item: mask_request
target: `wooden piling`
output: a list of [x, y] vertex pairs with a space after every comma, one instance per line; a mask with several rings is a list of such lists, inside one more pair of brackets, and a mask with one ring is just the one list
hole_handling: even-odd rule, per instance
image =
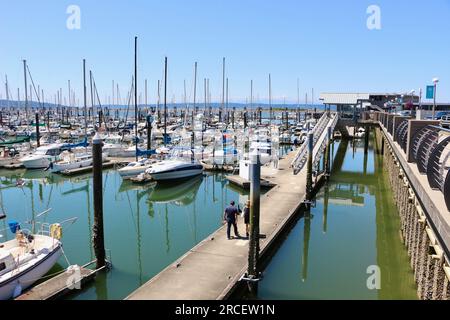
[[251, 280], [257, 280], [259, 277], [259, 261], [260, 243], [259, 245], [260, 231], [260, 186], [261, 166], [259, 154], [255, 153], [250, 156], [251, 160], [250, 171], [251, 176], [250, 193], [250, 237], [248, 263], [248, 276], [249, 280], [248, 285], [250, 293], [255, 296], [257, 295], [258, 286], [257, 282]]
[[96, 257], [96, 269], [105, 266], [104, 232], [103, 223], [103, 195], [102, 172], [102, 140], [99, 134], [97, 132], [93, 139], [93, 146], [92, 150], [93, 156], [93, 187], [94, 209], [93, 243], [94, 250]]

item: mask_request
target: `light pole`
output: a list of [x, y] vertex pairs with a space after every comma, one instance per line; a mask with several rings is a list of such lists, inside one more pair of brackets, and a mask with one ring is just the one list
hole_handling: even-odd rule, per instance
[[409, 92], [409, 93], [411, 96], [411, 113], [414, 108], [414, 97], [415, 91], [414, 89]]
[[432, 80], [434, 84], [434, 90], [433, 97], [434, 101], [433, 103], [432, 118], [434, 121], [435, 117], [436, 101], [436, 94], [437, 88], [437, 84], [439, 81], [439, 79], [437, 78], [435, 78]]

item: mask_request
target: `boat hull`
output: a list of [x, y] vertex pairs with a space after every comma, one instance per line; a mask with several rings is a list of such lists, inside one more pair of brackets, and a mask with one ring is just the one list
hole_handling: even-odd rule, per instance
[[191, 169], [175, 170], [156, 173], [152, 173], [150, 174], [153, 180], [160, 181], [177, 180], [181, 179], [185, 179], [196, 176], [202, 174], [203, 170], [202, 166], [201, 165], [199, 166]]
[[26, 269], [22, 271], [16, 275], [11, 279], [6, 280], [0, 284], [0, 300], [6, 300], [14, 297], [14, 292], [19, 284], [22, 292], [29, 287], [34, 283], [45, 275], [56, 263], [62, 254], [62, 250], [61, 245], [57, 245], [50, 253], [45, 256], [40, 260]]
[[52, 158], [44, 157], [40, 157], [42, 158], [22, 159], [20, 161], [24, 166], [25, 168], [30, 169], [43, 169], [48, 168], [53, 159]]
[[84, 160], [70, 163], [66, 163], [62, 164], [54, 163], [51, 166], [51, 172], [53, 173], [57, 173], [62, 172], [66, 170], [70, 170], [87, 167], [92, 165], [93, 161], [92, 158], [90, 159]]

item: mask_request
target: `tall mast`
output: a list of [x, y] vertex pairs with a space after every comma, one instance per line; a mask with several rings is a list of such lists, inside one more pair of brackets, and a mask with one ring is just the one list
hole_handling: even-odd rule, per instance
[[147, 97], [148, 99], [147, 92], [147, 79], [145, 79], [145, 107], [147, 111], [148, 114], [148, 102]]
[[272, 123], [272, 100], [271, 83], [271, 74], [269, 74], [269, 122], [271, 126]]
[[[85, 126], [84, 131], [85, 137], [85, 141], [87, 141], [87, 102], [86, 83], [86, 68], [85, 70], [86, 61], [87, 60], [83, 59], [83, 94], [84, 112], [84, 118]], [[68, 82], [70, 83], [70, 81]], [[70, 84], [69, 85], [70, 88]]]
[[166, 146], [167, 140], [167, 57], [165, 57], [164, 82], [165, 82], [164, 87], [164, 146]]
[[[196, 92], [197, 76], [197, 62], [195, 62], [194, 71], [194, 99], [193, 103], [194, 103], [193, 109], [195, 113], [197, 113], [196, 100]], [[192, 125], [193, 127], [193, 124]]]
[[7, 75], [5, 75], [5, 87], [6, 93], [7, 107], [9, 104], [9, 93], [8, 82]]
[[28, 125], [28, 100], [27, 85], [27, 81], [26, 64], [26, 60], [23, 60], [24, 72], [24, 77], [25, 95], [25, 110], [27, 122]]
[[137, 126], [138, 118], [138, 110], [137, 91], [138, 84], [137, 71], [137, 37], [135, 37], [135, 70], [134, 83], [135, 81], [134, 89], [134, 93], [135, 113], [135, 138], [136, 158], [136, 162], [138, 159], [138, 130]]
[[299, 83], [299, 78], [297, 78], [297, 109], [301, 108], [300, 107], [300, 98]]
[[[221, 106], [222, 112], [223, 112], [225, 100], [225, 56], [223, 59], [223, 71], [222, 78], [223, 82], [222, 95], [222, 102]], [[221, 121], [221, 119], [218, 120]]]
[[253, 109], [253, 80], [251, 80], [250, 87], [250, 109]]

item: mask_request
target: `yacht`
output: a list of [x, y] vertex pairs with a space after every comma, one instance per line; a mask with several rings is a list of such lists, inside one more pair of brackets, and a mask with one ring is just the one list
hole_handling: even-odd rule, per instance
[[189, 178], [198, 175], [202, 174], [203, 170], [203, 166], [197, 161], [192, 162], [188, 162], [180, 160], [163, 160], [153, 165], [144, 172], [149, 175], [150, 175], [153, 180], [158, 181], [165, 181], [172, 180]]
[[6, 242], [0, 243], [0, 300], [5, 300], [16, 297], [42, 277], [55, 265], [62, 253], [62, 243], [57, 239], [61, 234], [61, 225], [57, 224], [51, 225], [48, 232], [52, 236], [41, 234], [32, 234], [25, 230], [21, 230], [17, 223], [10, 223], [11, 231], [15, 233], [15, 238]]
[[114, 157], [134, 157], [136, 154], [136, 150], [134, 146], [129, 146], [122, 143], [122, 137], [118, 135], [116, 136], [107, 136], [104, 142], [103, 151], [109, 155], [107, 156]]
[[44, 169], [49, 167], [52, 162], [59, 160], [59, 155], [61, 154], [64, 144], [52, 144], [48, 145], [42, 146], [36, 149], [34, 153], [21, 158], [18, 160], [28, 169]]
[[[61, 153], [58, 160], [50, 163], [49, 167], [52, 173], [57, 173], [62, 172], [66, 170], [70, 170], [79, 168], [90, 167], [93, 163], [93, 156], [91, 152], [86, 152], [84, 147], [82, 152], [65, 151]], [[105, 160], [107, 155], [104, 153], [102, 153], [102, 159]]]
[[153, 159], [142, 158], [137, 161], [130, 162], [128, 165], [118, 170], [119, 175], [125, 180], [130, 179], [139, 175], [143, 173], [148, 169], [155, 163], [158, 161]]

